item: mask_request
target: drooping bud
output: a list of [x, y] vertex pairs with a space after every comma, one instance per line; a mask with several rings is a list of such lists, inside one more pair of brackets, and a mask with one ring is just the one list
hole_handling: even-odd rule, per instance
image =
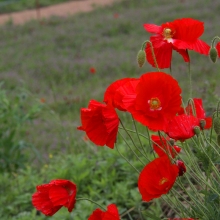
[[220, 145], [220, 135], [218, 133], [217, 138], [217, 143], [219, 147]]
[[144, 50], [140, 50], [137, 55], [137, 61], [140, 68], [143, 66], [146, 60], [146, 54]]
[[173, 145], [174, 147], [175, 141], [174, 139], [170, 139], [169, 142], [172, 147]]
[[212, 62], [215, 63], [217, 61], [218, 53], [217, 49], [215, 47], [211, 47], [209, 51], [209, 56]]
[[215, 117], [217, 118], [214, 118], [213, 125], [214, 129], [216, 133], [216, 134], [220, 134], [220, 118], [219, 117]]
[[206, 121], [203, 119], [201, 119], [200, 122], [200, 126], [203, 130], [204, 129], [206, 125]]
[[196, 135], [199, 136], [200, 132], [200, 127], [199, 126], [195, 126], [193, 129]]
[[180, 160], [177, 160], [176, 163], [177, 167], [178, 165], [179, 171], [179, 176], [184, 176], [182, 175], [186, 172], [186, 168], [184, 162]]

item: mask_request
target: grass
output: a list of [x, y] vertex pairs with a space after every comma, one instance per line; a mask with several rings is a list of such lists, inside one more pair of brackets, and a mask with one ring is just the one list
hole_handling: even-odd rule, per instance
[[30, 9], [34, 9], [37, 7], [43, 7], [52, 5], [56, 4], [71, 1], [75, 1], [73, 0], [0, 0], [0, 14], [7, 13], [15, 12]]
[[[62, 161], [64, 171], [70, 165], [67, 154], [75, 156], [85, 154], [87, 158], [96, 151], [100, 149], [82, 140], [84, 135], [75, 128], [80, 125], [79, 114], [79, 109], [86, 106], [90, 99], [102, 100], [106, 87], [112, 82], [120, 78], [129, 77], [139, 77], [143, 72], [155, 71], [152, 67], [147, 64], [141, 69], [136, 65], [136, 55], [142, 44], [150, 35], [143, 29], [142, 24], [147, 23], [154, 23], [159, 25], [164, 22], [183, 17], [191, 17], [201, 20], [205, 23], [205, 32], [201, 38], [210, 44], [213, 37], [218, 34], [220, 6], [220, 2], [216, 1], [212, 2], [204, 0], [180, 1], [142, 1], [130, 0], [128, 1], [120, 1], [110, 7], [98, 8], [94, 11], [64, 18], [54, 17], [40, 24], [36, 21], [32, 21], [22, 26], [17, 26], [10, 24], [1, 27], [0, 44], [1, 51], [0, 56], [0, 80], [4, 82], [3, 87], [11, 98], [15, 95], [18, 87], [24, 88], [32, 93], [35, 100], [45, 99], [44, 110], [38, 119], [22, 128], [23, 134], [28, 131], [28, 135], [21, 137], [32, 143], [41, 154], [42, 162], [35, 159], [34, 163], [25, 165], [29, 167], [24, 171], [19, 171], [13, 178], [7, 173], [4, 177], [6, 183], [11, 178], [15, 181], [20, 179], [22, 190], [32, 177], [33, 182], [27, 191], [28, 195], [24, 200], [27, 206], [19, 204], [22, 198], [7, 209], [11, 210], [20, 206], [25, 208], [18, 208], [16, 212], [9, 212], [14, 219], [25, 219], [23, 211], [29, 213], [27, 219], [30, 219], [30, 214], [34, 215], [33, 219], [44, 219], [34, 212], [28, 198], [34, 190], [34, 185], [49, 181], [48, 175], [44, 170], [44, 165], [55, 166], [57, 161]], [[219, 97], [220, 63], [213, 65], [207, 57], [190, 52], [192, 61], [191, 69], [193, 84], [193, 96], [203, 98], [206, 109], [211, 114]], [[173, 53], [173, 62], [172, 73], [182, 87], [184, 100], [188, 99], [188, 66], [177, 53]], [[53, 177], [57, 171], [51, 167], [49, 171]], [[90, 73], [90, 67], [97, 69], [95, 74]], [[9, 192], [11, 188], [7, 188], [7, 192], [13, 197]], [[33, 152], [27, 151], [28, 156]], [[49, 159], [52, 154], [54, 159]], [[40, 174], [34, 171], [36, 168]], [[69, 219], [66, 215], [63, 219]], [[8, 204], [12, 201], [8, 199]], [[3, 214], [1, 219], [5, 219]], [[118, 17], [113, 16], [117, 13]]]

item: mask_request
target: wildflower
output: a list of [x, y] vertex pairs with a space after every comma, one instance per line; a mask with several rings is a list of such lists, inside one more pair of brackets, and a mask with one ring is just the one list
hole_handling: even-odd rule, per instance
[[151, 200], [155, 198], [159, 198], [162, 194], [165, 194], [169, 192], [169, 191], [172, 187], [178, 175], [179, 171], [178, 166], [174, 164], [172, 164], [167, 156], [162, 156], [164, 157], [157, 158], [155, 159], [151, 162], [147, 164], [141, 172], [138, 181], [138, 186], [140, 193], [142, 196], [142, 200], [149, 202]]
[[106, 105], [98, 102], [94, 100], [91, 100], [89, 104], [88, 108], [81, 108], [81, 120], [82, 126], [78, 127], [79, 130], [81, 130], [85, 131], [89, 139], [97, 145], [102, 146], [106, 145], [110, 148], [114, 148], [114, 145], [116, 141], [117, 132], [118, 132], [119, 119], [116, 112], [113, 108]]
[[47, 184], [43, 184], [36, 187], [37, 191], [32, 196], [32, 203], [35, 208], [40, 211], [47, 216], [51, 216], [53, 215], [63, 206], [67, 208], [70, 213], [73, 210], [76, 200], [75, 201], [76, 193], [77, 189], [75, 184], [72, 182], [68, 180], [56, 179], [58, 180], [53, 180], [49, 183]]
[[117, 19], [119, 16], [118, 12], [117, 14], [116, 12], [113, 16], [115, 16], [113, 17]]
[[139, 81], [139, 79], [131, 78], [124, 78], [114, 82], [107, 88], [105, 93], [104, 96], [104, 102], [108, 105], [118, 109], [121, 111], [126, 111], [126, 107], [123, 102], [123, 98], [127, 97], [128, 96], [130, 97], [133, 93], [135, 96], [135, 89]]
[[198, 121], [205, 120], [205, 126], [203, 128], [200, 126], [202, 129], [207, 129], [211, 128], [212, 124], [212, 118], [210, 117], [206, 117], [206, 115], [205, 111], [203, 107], [202, 99], [196, 98], [194, 98], [193, 101], [194, 105], [195, 115], [194, 115], [193, 106], [189, 104], [186, 108], [186, 113], [189, 115], [193, 115], [198, 118], [200, 120]]
[[97, 73], [96, 72], [96, 69], [93, 67], [90, 68], [90, 73], [93, 74]]
[[90, 216], [88, 219], [89, 220], [120, 220], [120, 216], [119, 215], [118, 210], [115, 204], [111, 204], [107, 206], [107, 211], [103, 211], [100, 209], [99, 208], [94, 211]]
[[160, 157], [167, 155], [167, 154], [172, 156], [173, 159], [181, 150], [181, 148], [177, 146], [170, 146], [168, 143], [170, 138], [165, 139], [164, 137], [160, 138], [159, 136], [153, 135], [152, 134], [151, 138], [153, 142], [153, 148], [154, 150], [158, 155]]
[[216, 45], [216, 49], [218, 53], [218, 57], [220, 57], [220, 43], [219, 41]]
[[45, 103], [47, 101], [43, 98], [41, 98], [40, 101], [41, 103]]
[[180, 108], [181, 102], [181, 89], [178, 84], [178, 83], [174, 78], [167, 74], [162, 72], [149, 72], [151, 73], [146, 73], [141, 76], [140, 81], [135, 89], [136, 95], [131, 96], [126, 99], [123, 99], [124, 103], [127, 107], [127, 110], [132, 114], [135, 119], [150, 129], [155, 131], [160, 130], [165, 131], [166, 127], [166, 122], [174, 117]]
[[176, 116], [174, 118], [167, 123], [167, 133], [169, 137], [174, 139], [177, 140], [183, 141], [192, 137], [195, 135], [194, 128], [195, 126], [199, 126], [199, 120], [198, 118], [191, 115], [187, 115], [184, 114]]
[[[159, 26], [152, 24], [144, 24], [145, 30], [155, 35], [150, 37], [150, 40], [152, 43], [159, 68], [169, 68], [171, 64], [172, 50], [176, 50], [177, 52], [181, 54], [185, 62], [189, 62], [190, 60], [187, 50], [193, 50], [201, 54], [208, 55], [209, 53], [210, 46], [203, 41], [198, 38], [203, 34], [204, 30], [204, 25], [201, 21], [190, 18], [183, 18], [181, 19], [177, 19], [171, 22], [167, 22]], [[145, 52], [146, 50], [147, 59], [150, 64], [155, 67], [156, 66], [152, 55], [150, 46], [148, 43]]]
[[176, 163], [177, 167], [178, 165], [179, 171], [179, 176], [184, 176], [182, 175], [186, 172], [186, 168], [184, 162], [180, 160], [177, 160]]

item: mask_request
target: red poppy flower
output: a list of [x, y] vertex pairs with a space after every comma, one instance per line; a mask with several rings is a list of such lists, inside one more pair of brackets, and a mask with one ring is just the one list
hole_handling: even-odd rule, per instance
[[[204, 26], [203, 22], [190, 18], [183, 18], [181, 19], [177, 19], [171, 22], [167, 22], [159, 26], [152, 24], [144, 24], [144, 28], [149, 32], [156, 35], [150, 37], [150, 41], [152, 42], [156, 58], [159, 68], [169, 68], [171, 64], [172, 52], [173, 48], [176, 51], [181, 54], [185, 62], [189, 62], [190, 60], [188, 54], [187, 49], [196, 51], [201, 54], [208, 55], [210, 46], [198, 38], [203, 34], [204, 30]], [[146, 50], [147, 59], [150, 64], [155, 67], [155, 63], [154, 62], [149, 44], [147, 44]]]
[[169, 191], [172, 187], [178, 175], [179, 171], [177, 165], [171, 163], [168, 157], [164, 155], [164, 157], [157, 158], [155, 159], [151, 162], [147, 164], [141, 172], [138, 181], [138, 187], [140, 192], [142, 196], [142, 200], [147, 201], [147, 202], [155, 198], [159, 198], [162, 194], [165, 194], [169, 192]]
[[77, 189], [75, 184], [68, 180], [65, 180], [60, 179], [56, 180], [52, 180], [50, 183], [37, 186], [36, 189], [38, 190], [32, 196], [32, 203], [35, 208], [40, 211], [44, 214], [48, 216], [52, 216], [53, 215], [63, 206], [64, 206], [69, 209], [67, 210], [70, 212], [73, 210], [76, 200], [75, 201], [76, 193]]
[[186, 168], [184, 162], [180, 160], [177, 160], [176, 163], [177, 167], [178, 165], [179, 171], [179, 176], [184, 176], [182, 175], [186, 172]]
[[193, 113], [193, 108], [191, 104], [189, 104], [186, 108], [186, 113], [190, 115], [193, 115], [199, 119], [200, 122], [202, 119], [205, 120], [205, 125], [204, 129], [208, 129], [211, 128], [212, 124], [212, 118], [210, 117], [206, 117], [205, 111], [203, 107], [202, 100], [202, 99], [195, 98], [193, 99], [195, 111], [195, 116]]
[[192, 137], [195, 135], [194, 128], [195, 126], [199, 126], [199, 120], [198, 118], [191, 115], [187, 115], [183, 114], [182, 115], [176, 116], [170, 121], [167, 124], [167, 133], [169, 137], [174, 139], [177, 140], [183, 141]]
[[161, 140], [159, 136], [153, 135], [152, 134], [151, 138], [153, 142], [153, 148], [154, 150], [158, 155], [160, 157], [164, 156], [168, 154], [172, 156], [173, 159], [181, 150], [181, 148], [177, 146], [170, 146], [168, 143], [170, 138], [165, 139], [165, 138], [162, 137]]
[[90, 73], [93, 74], [97, 73], [96, 72], [96, 69], [93, 67], [90, 68]]
[[136, 120], [140, 122], [144, 125], [149, 127], [149, 129], [157, 131], [158, 130], [164, 130], [165, 132], [166, 126], [166, 122], [174, 117], [179, 110], [181, 105], [181, 89], [178, 84], [178, 83], [174, 78], [167, 74], [162, 72], [153, 72], [147, 73], [142, 75], [138, 84], [136, 88], [136, 97], [132, 95], [132, 98], [126, 100], [126, 105], [129, 106], [127, 110], [131, 113]]
[[135, 88], [139, 81], [139, 79], [129, 78], [124, 78], [114, 82], [107, 88], [105, 93], [104, 96], [104, 102], [108, 105], [118, 109], [122, 111], [126, 111], [126, 101], [122, 102], [123, 98], [127, 97], [128, 96], [130, 97], [133, 93], [135, 96]]
[[91, 100], [89, 104], [88, 108], [82, 108], [81, 111], [81, 118], [82, 126], [78, 127], [79, 130], [81, 130], [85, 131], [89, 139], [97, 145], [102, 146], [106, 145], [107, 146], [111, 148], [114, 148], [114, 144], [116, 141], [117, 132], [118, 132], [119, 119], [116, 112], [113, 108], [106, 105], [98, 102], [94, 100]]
[[100, 209], [99, 208], [94, 211], [88, 219], [89, 220], [120, 220], [120, 216], [119, 215], [118, 210], [115, 204], [111, 204], [107, 206], [107, 211], [103, 211]]
[[218, 57], [220, 57], [220, 43], [219, 41], [216, 45], [216, 48], [218, 53]]

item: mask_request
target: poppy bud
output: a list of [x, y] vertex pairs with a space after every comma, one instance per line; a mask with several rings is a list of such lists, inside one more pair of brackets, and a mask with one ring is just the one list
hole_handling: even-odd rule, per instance
[[200, 126], [203, 130], [204, 129], [206, 125], [206, 121], [203, 119], [201, 119], [200, 122]]
[[200, 132], [200, 127], [199, 126], [195, 126], [193, 129], [196, 135], [199, 136]]
[[218, 53], [216, 48], [215, 47], [211, 47], [209, 52], [209, 56], [212, 62], [215, 63], [217, 61]]
[[220, 135], [217, 135], [217, 143], [219, 147], [220, 145]]
[[182, 175], [186, 172], [186, 168], [184, 162], [180, 160], [177, 160], [176, 163], [177, 167], [178, 165], [179, 171], [179, 176], [184, 176]]
[[137, 61], [140, 68], [143, 66], [146, 60], [146, 55], [145, 51], [141, 50], [140, 50], [137, 55]]
[[174, 139], [170, 139], [169, 142], [172, 147], [173, 145], [174, 147], [175, 141]]
[[217, 133], [215, 134], [220, 134], [220, 118], [219, 117], [215, 117], [217, 118], [214, 118], [213, 124], [215, 132]]

